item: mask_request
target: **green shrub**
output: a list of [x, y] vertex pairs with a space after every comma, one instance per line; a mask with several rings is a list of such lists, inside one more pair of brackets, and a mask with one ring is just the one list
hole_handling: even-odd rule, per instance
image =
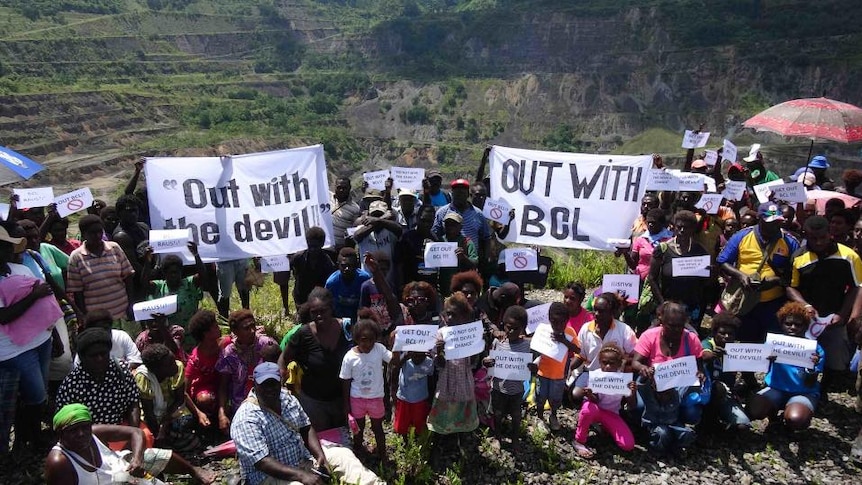
[[551, 256], [554, 261], [549, 276], [547, 285], [551, 288], [561, 289], [572, 282], [579, 282], [588, 288], [600, 286], [604, 274], [621, 274], [625, 272], [625, 264], [623, 258], [614, 258], [613, 253], [590, 250], [552, 250], [544, 253]]

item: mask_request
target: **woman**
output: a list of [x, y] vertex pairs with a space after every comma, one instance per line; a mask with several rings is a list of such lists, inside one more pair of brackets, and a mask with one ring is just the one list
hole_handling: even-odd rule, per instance
[[691, 324], [697, 329], [703, 316], [704, 304], [704, 291], [711, 280], [707, 277], [681, 276], [674, 276], [674, 259], [700, 256], [706, 256], [710, 253], [693, 239], [698, 223], [695, 214], [686, 210], [680, 210], [674, 215], [673, 222], [675, 236], [667, 242], [659, 244], [654, 251], [648, 279], [655, 301], [660, 305], [667, 300], [672, 300], [682, 303], [686, 308], [691, 318]]
[[594, 320], [594, 315], [590, 312], [583, 308], [582, 304], [585, 298], [586, 290], [582, 284], [577, 282], [570, 282], [563, 292], [563, 301], [568, 311], [568, 316], [567, 325], [578, 333], [584, 324]]
[[41, 428], [41, 417], [47, 401], [46, 385], [52, 352], [52, 334], [57, 324], [64, 325], [63, 314], [49, 286], [35, 277], [27, 267], [14, 263], [26, 247], [26, 239], [11, 237], [5, 228], [0, 225], [0, 307], [0, 375], [4, 381], [0, 385], [4, 395], [0, 411], [0, 452], [7, 451], [9, 434], [15, 417], [15, 396], [19, 391], [22, 407], [16, 425], [16, 448], [35, 443]]
[[464, 271], [453, 275], [450, 285], [450, 293], [461, 292], [466, 297], [467, 301], [473, 309], [473, 322], [482, 318], [480, 310], [476, 304], [483, 287], [483, 280], [477, 271]]
[[343, 358], [352, 345], [345, 331], [345, 320], [333, 317], [333, 296], [328, 290], [317, 286], [309, 295], [307, 303], [312, 321], [298, 329], [290, 339], [279, 360], [279, 365], [285, 376], [287, 363], [297, 362], [303, 371], [298, 398], [310, 421], [315, 430], [323, 431], [344, 426], [345, 416], [342, 384], [339, 375]]
[[667, 228], [667, 218], [663, 210], [657, 208], [648, 210], [645, 218], [646, 220], [647, 231], [635, 238], [630, 248], [627, 249], [621, 248], [617, 250], [616, 255], [622, 255], [625, 259], [628, 267], [639, 275], [642, 283], [646, 281], [649, 274], [650, 266], [654, 250], [661, 242], [665, 242], [673, 237], [673, 233]]

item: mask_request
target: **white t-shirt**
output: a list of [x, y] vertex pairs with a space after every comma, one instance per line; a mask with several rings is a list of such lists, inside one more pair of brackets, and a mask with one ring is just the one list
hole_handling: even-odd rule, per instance
[[625, 355], [629, 355], [633, 353], [637, 338], [635, 332], [626, 324], [615, 319], [603, 340], [597, 333], [597, 324], [593, 321], [587, 323], [579, 331], [578, 338], [580, 342], [581, 350], [580, 356], [584, 360], [587, 370], [595, 370], [600, 368], [601, 364], [598, 358], [600, 350], [603, 345], [612, 343], [621, 348]]
[[383, 362], [389, 363], [393, 354], [380, 343], [376, 343], [370, 353], [360, 353], [357, 346], [353, 348], [345, 354], [339, 376], [342, 380], [352, 379], [350, 391], [350, 397], [370, 399], [375, 398], [380, 398], [384, 396]]
[[[128, 363], [133, 365], [142, 363], [140, 352], [131, 337], [125, 331], [117, 329], [111, 329], [111, 333], [112, 347], [110, 353], [111, 358]], [[73, 363], [73, 367], [76, 367], [80, 361], [76, 353]]]

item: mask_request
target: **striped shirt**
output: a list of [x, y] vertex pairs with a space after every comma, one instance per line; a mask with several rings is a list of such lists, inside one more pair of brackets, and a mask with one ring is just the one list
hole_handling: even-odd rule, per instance
[[445, 216], [450, 212], [455, 212], [462, 216], [463, 220], [461, 233], [476, 244], [477, 249], [481, 247], [483, 243], [491, 238], [490, 229], [488, 223], [483, 214], [470, 204], [467, 207], [464, 211], [459, 211], [455, 206], [450, 203], [438, 209], [435, 216], [435, 220], [431, 230], [435, 236], [442, 240], [445, 233], [443, 221]]
[[114, 319], [124, 318], [129, 304], [126, 288], [125, 280], [132, 275], [134, 271], [124, 252], [117, 243], [106, 240], [102, 254], [98, 255], [91, 253], [84, 244], [73, 251], [69, 258], [67, 282], [67, 292], [72, 293], [83, 293], [87, 313], [99, 309], [108, 310]]
[[358, 204], [352, 201], [348, 200], [344, 202], [339, 202], [333, 197], [331, 203], [333, 208], [332, 212], [333, 232], [335, 247], [340, 248], [344, 246], [347, 228], [356, 226], [356, 219], [360, 216], [362, 212]]

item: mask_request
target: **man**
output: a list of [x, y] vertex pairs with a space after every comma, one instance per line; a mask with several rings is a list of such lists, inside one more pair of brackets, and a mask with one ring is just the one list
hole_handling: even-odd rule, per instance
[[79, 228], [85, 242], [82, 246], [74, 250], [69, 258], [66, 291], [73, 295], [78, 308], [86, 314], [94, 310], [104, 309], [110, 312], [114, 321], [122, 323], [127, 316], [133, 289], [132, 280], [134, 269], [122, 248], [115, 242], [101, 240], [104, 230], [102, 220], [96, 215], [86, 215], [79, 220]]
[[438, 238], [443, 238], [445, 231], [443, 220], [448, 213], [454, 212], [462, 217], [462, 234], [474, 242], [480, 255], [479, 261], [486, 261], [491, 252], [490, 244], [491, 236], [489, 226], [481, 211], [479, 211], [470, 203], [469, 198], [470, 183], [465, 179], [456, 179], [451, 182], [452, 194], [452, 202], [439, 208], [436, 213], [434, 225], [432, 230]]
[[332, 212], [334, 244], [336, 252], [345, 246], [346, 231], [348, 227], [353, 227], [354, 221], [361, 215], [361, 210], [358, 204], [350, 200], [351, 192], [351, 181], [347, 178], [341, 177], [336, 180], [335, 191], [333, 195]]
[[761, 144], [752, 144], [750, 151], [749, 156], [745, 157], [746, 167], [748, 178], [748, 183], [749, 187], [780, 179], [778, 175], [773, 172], [766, 169], [764, 163], [763, 155], [760, 150]]
[[246, 258], [239, 259], [220, 261], [216, 263], [216, 271], [218, 286], [218, 297], [216, 301], [218, 311], [222, 317], [227, 318], [230, 311], [230, 300], [233, 287], [235, 285], [239, 295], [242, 308], [246, 309], [250, 309], [250, 289], [245, 281], [250, 260]]
[[631, 239], [635, 238], [647, 231], [646, 214], [652, 209], [659, 208], [660, 201], [656, 195], [648, 193], [644, 195], [641, 201], [639, 217], [633, 222], [631, 233]]
[[475, 244], [470, 238], [463, 235], [462, 230], [462, 226], [463, 218], [456, 212], [450, 212], [444, 216], [444, 234], [443, 241], [457, 243], [457, 247], [454, 251], [458, 261], [457, 267], [451, 267], [439, 268], [439, 275], [438, 292], [441, 297], [449, 296], [451, 292], [450, 285], [454, 273], [476, 269], [479, 257]]
[[335, 317], [349, 318], [354, 321], [356, 320], [360, 297], [361, 285], [372, 277], [369, 273], [359, 267], [357, 252], [352, 248], [342, 248], [338, 257], [338, 270], [332, 273], [325, 283], [325, 288], [331, 292], [334, 300], [334, 313]]
[[[391, 261], [394, 256], [396, 245], [402, 233], [402, 227], [396, 222], [386, 217], [389, 208], [383, 200], [376, 200], [370, 204], [368, 214], [359, 217], [356, 222], [357, 228], [353, 237], [358, 246], [360, 259], [363, 269], [368, 271], [364, 264], [364, 256], [369, 253], [378, 251], [386, 253]], [[389, 266], [386, 276], [391, 288], [396, 288], [396, 276], [395, 267]]]
[[402, 233], [416, 228], [418, 223], [419, 215], [420, 210], [423, 206], [420, 200], [418, 200], [414, 192], [409, 189], [402, 188], [398, 190], [398, 205], [392, 208], [395, 212], [396, 220], [402, 229]]
[[414, 281], [424, 281], [436, 288], [438, 279], [438, 273], [437, 268], [426, 268], [424, 262], [424, 251], [426, 242], [437, 242], [441, 240], [431, 232], [436, 213], [433, 206], [424, 205], [419, 212], [419, 218], [417, 227], [404, 233], [399, 241], [394, 262], [403, 283], [408, 283]]
[[[216, 477], [213, 473], [191, 465], [182, 456], [169, 450], [144, 448], [144, 432], [136, 427], [94, 424], [88, 406], [78, 403], [63, 405], [53, 418], [53, 426], [59, 437], [58, 445], [49, 452], [45, 462], [45, 481], [51, 485], [72, 485], [88, 483], [142, 483], [145, 475], [155, 476], [163, 473], [188, 474], [201, 483], [208, 484], [213, 483]], [[124, 455], [113, 451], [104, 443], [111, 442], [131, 442], [131, 453]], [[131, 482], [130, 477], [142, 478], [141, 482]]]
[[140, 212], [140, 202], [137, 197], [131, 194], [124, 194], [118, 198], [116, 205], [117, 214], [119, 222], [118, 226], [114, 230], [110, 239], [120, 245], [136, 272], [141, 270], [141, 265], [138, 260], [136, 250], [137, 246], [142, 242], [148, 240], [149, 236], [149, 228], [146, 224], [139, 222]]
[[281, 386], [281, 377], [277, 364], [266, 362], [255, 367], [253, 390], [239, 408], [231, 426], [231, 436], [236, 446], [242, 475], [248, 484], [322, 485], [332, 472], [341, 476], [343, 482], [364, 485], [386, 484], [372, 472], [366, 469], [349, 449], [339, 446], [322, 447], [308, 418], [296, 398]]
[[441, 189], [442, 183], [442, 174], [437, 170], [430, 170], [426, 172], [426, 177], [423, 181], [423, 199], [422, 201], [424, 205], [430, 205], [436, 208], [443, 207], [452, 201], [451, 195]]
[[136, 427], [140, 424], [139, 390], [131, 373], [128, 364], [111, 358], [112, 340], [111, 333], [106, 329], [94, 326], [86, 329], [78, 335], [78, 356], [81, 362], [65, 377], [58, 390], [56, 399], [58, 408], [73, 403], [81, 403], [88, 407], [95, 423], [116, 425], [123, 424]]
[[850, 346], [846, 324], [857, 315], [852, 314], [853, 308], [862, 295], [858, 288], [862, 285], [862, 260], [852, 249], [830, 238], [830, 225], [824, 217], [812, 216], [805, 221], [804, 233], [807, 243], [807, 250], [793, 259], [792, 279], [787, 290], [788, 297], [805, 305], [812, 319], [819, 317], [829, 317], [824, 327], [816, 321], [809, 330], [826, 352], [825, 368], [821, 385], [825, 388], [834, 381], [835, 376], [848, 370], [851, 357]]
[[827, 176], [826, 172], [830, 165], [826, 157], [822, 155], [818, 155], [813, 157], [807, 166], [809, 171], [813, 173], [816, 179], [816, 185], [822, 187], [827, 183], [834, 182]]
[[[292, 272], [295, 279], [293, 294], [294, 303], [298, 306], [306, 302], [308, 295], [312, 289], [318, 286], [324, 286], [329, 276], [336, 270], [336, 266], [328, 252], [322, 249], [325, 242], [325, 233], [321, 227], [310, 227], [306, 234], [307, 249], [291, 256], [290, 261], [291, 272], [287, 272], [288, 278]], [[283, 288], [287, 288], [288, 284], [285, 282]], [[283, 295], [283, 301], [287, 298]]]

